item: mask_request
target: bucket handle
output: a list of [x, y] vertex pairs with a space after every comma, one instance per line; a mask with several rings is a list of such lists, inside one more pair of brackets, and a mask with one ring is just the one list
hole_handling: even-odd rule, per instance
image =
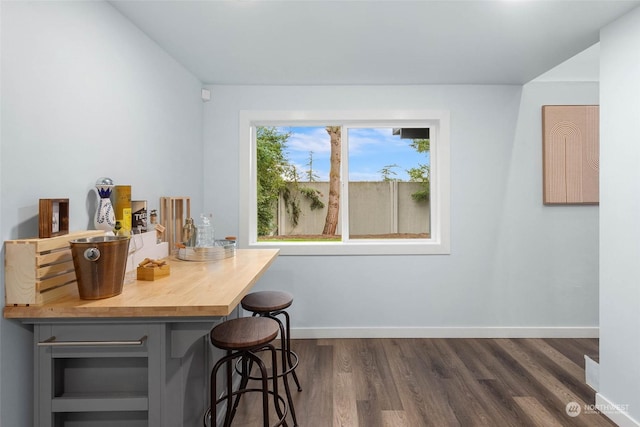
[[94, 247], [90, 248], [89, 248], [84, 251], [84, 257], [86, 260], [95, 262], [96, 261], [100, 258], [100, 252], [98, 248]]

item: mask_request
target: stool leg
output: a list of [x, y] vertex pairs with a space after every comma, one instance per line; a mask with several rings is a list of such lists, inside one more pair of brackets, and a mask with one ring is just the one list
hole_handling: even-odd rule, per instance
[[[232, 406], [233, 402], [232, 397], [233, 386], [232, 377], [232, 371], [233, 367], [231, 357], [226, 362], [227, 396], [226, 410], [224, 426], [227, 427], [231, 426], [231, 424], [235, 411], [232, 411]], [[228, 351], [226, 355], [231, 356], [231, 351]]]
[[[293, 363], [291, 357], [290, 331], [290, 317], [286, 311], [282, 311], [285, 317], [286, 331], [286, 350], [289, 366], [291, 368], [293, 367]], [[294, 368], [292, 372], [293, 377], [296, 384], [299, 392], [303, 391], [302, 390], [301, 386]]]
[[[239, 389], [243, 389], [247, 387], [253, 364], [253, 360], [245, 355], [241, 356], [242, 365], [241, 380], [240, 384]], [[235, 399], [231, 416], [232, 420], [235, 415], [239, 402], [241, 394], [238, 394]]]
[[[272, 364], [273, 398], [275, 408], [278, 416], [282, 421], [279, 425], [286, 427], [288, 426], [286, 419], [286, 412], [287, 406], [285, 403], [285, 412], [281, 411], [278, 389], [278, 374], [277, 370], [278, 364], [276, 354], [277, 353], [275, 347], [270, 344], [266, 347], [269, 347], [271, 352]], [[287, 378], [283, 378], [285, 384], [285, 388], [288, 390], [286, 379]]]
[[[212, 369], [210, 377], [210, 406], [209, 410], [211, 415], [211, 427], [216, 426], [217, 416], [217, 407], [216, 403], [217, 399], [217, 383], [216, 379], [217, 375], [216, 376], [218, 364]], [[205, 420], [205, 427], [206, 427], [206, 418]]]
[[[281, 321], [271, 313], [269, 313], [264, 316], [274, 319], [278, 323], [280, 330], [282, 344], [281, 345], [282, 349], [281, 354], [281, 363], [283, 375], [282, 375], [289, 408], [291, 413], [294, 424], [294, 426], [298, 426], [295, 410], [291, 393], [290, 391], [288, 374], [285, 373], [288, 369], [286, 354], [287, 353], [285, 345], [285, 330], [283, 325]], [[274, 371], [274, 376], [278, 374]]]
[[[227, 350], [227, 356], [221, 359], [216, 363], [212, 369], [210, 377], [210, 406], [209, 410], [211, 417], [211, 427], [215, 426], [217, 423], [217, 405], [218, 401], [217, 382], [217, 373], [220, 367], [224, 364], [229, 362], [229, 356], [231, 352]], [[206, 417], [205, 419], [205, 427], [206, 425]], [[229, 366], [227, 363], [227, 369]]]
[[[217, 384], [216, 377], [218, 362], [212, 370], [210, 376], [210, 404], [208, 412], [209, 412], [211, 419], [210, 427], [216, 426], [217, 412], [217, 407], [216, 403], [217, 399]], [[206, 412], [205, 414], [204, 423], [204, 427], [207, 427]]]
[[[289, 371], [292, 373], [299, 392], [302, 391], [299, 381], [295, 372], [294, 365], [291, 357], [290, 340], [290, 322], [288, 313], [284, 310], [279, 311], [269, 312], [253, 312], [252, 316], [268, 317], [274, 320], [278, 323], [280, 330], [282, 354], [283, 384], [284, 383], [288, 403], [294, 424], [294, 427], [298, 426], [294, 405], [289, 385], [289, 381], [288, 374], [284, 374], [284, 372]], [[286, 328], [277, 316], [281, 314], [285, 315]]]
[[[227, 355], [219, 360], [212, 369], [210, 379], [210, 407], [204, 416], [204, 427], [207, 427], [207, 415], [211, 413], [211, 427], [217, 426], [217, 404], [226, 401], [226, 409], [223, 427], [231, 427], [236, 411], [236, 406], [244, 388], [247, 391], [262, 391], [263, 423], [264, 427], [269, 427], [269, 394], [273, 394], [274, 407], [279, 419], [277, 426], [287, 427], [286, 416], [288, 406], [285, 400], [280, 397], [278, 391], [278, 377], [276, 349], [271, 343], [260, 348], [234, 353], [228, 349]], [[243, 365], [249, 364], [249, 368], [255, 363], [260, 368], [262, 389], [246, 389], [246, 385], [251, 376], [249, 371], [243, 378], [245, 387], [239, 388], [237, 392], [233, 392], [232, 375], [234, 371], [233, 362], [239, 356], [249, 361], [243, 360]], [[273, 392], [269, 388], [269, 375], [266, 366], [260, 357], [252, 351], [270, 350], [271, 354], [271, 361], [273, 368]], [[226, 372], [227, 393], [218, 400], [217, 381], [217, 371], [225, 364]], [[281, 399], [284, 406], [284, 412], [280, 406]], [[236, 395], [235, 404], [232, 396]]]
[[[248, 356], [251, 360], [257, 364], [261, 372], [262, 392], [263, 418], [263, 423], [264, 427], [269, 427], [269, 421], [268, 398], [269, 394], [268, 379], [268, 374], [265, 366], [263, 361], [256, 355], [250, 352], [249, 351]], [[277, 412], [280, 406], [276, 405]], [[276, 393], [276, 391], [273, 392]]]

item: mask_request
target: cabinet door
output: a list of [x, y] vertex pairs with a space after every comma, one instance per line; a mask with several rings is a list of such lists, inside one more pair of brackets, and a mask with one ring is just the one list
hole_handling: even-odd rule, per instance
[[35, 425], [44, 427], [88, 424], [94, 422], [101, 426], [123, 426], [160, 425], [160, 380], [150, 367], [159, 370], [160, 342], [162, 338], [161, 325], [133, 324], [98, 324], [70, 324], [36, 325], [34, 329], [36, 344], [35, 373]]

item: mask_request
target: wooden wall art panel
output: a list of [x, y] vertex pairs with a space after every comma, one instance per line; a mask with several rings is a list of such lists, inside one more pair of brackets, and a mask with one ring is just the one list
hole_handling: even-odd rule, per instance
[[542, 106], [543, 142], [543, 204], [599, 204], [599, 106], [593, 105], [578, 105], [574, 106], [554, 105]]

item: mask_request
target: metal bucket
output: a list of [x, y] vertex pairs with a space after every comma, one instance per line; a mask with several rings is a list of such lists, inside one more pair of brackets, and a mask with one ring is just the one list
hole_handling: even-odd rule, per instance
[[80, 299], [101, 299], [119, 295], [122, 291], [124, 281], [129, 245], [129, 237], [115, 236], [101, 236], [72, 240], [70, 243]]

